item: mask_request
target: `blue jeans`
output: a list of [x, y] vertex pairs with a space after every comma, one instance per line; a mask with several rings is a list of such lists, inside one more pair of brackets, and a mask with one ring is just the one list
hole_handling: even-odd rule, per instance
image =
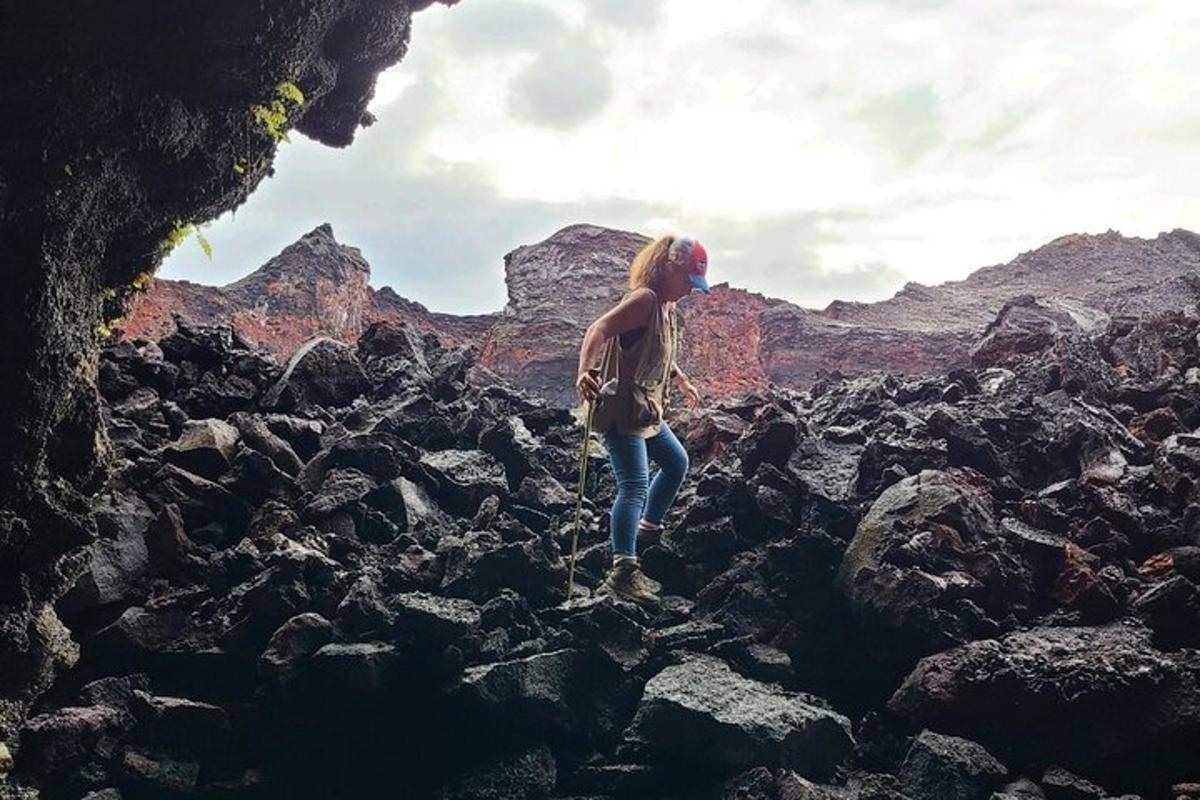
[[[603, 436], [618, 489], [610, 517], [610, 539], [614, 556], [620, 554], [635, 556], [639, 517], [652, 524], [661, 524], [682, 483], [689, 464], [687, 452], [664, 420], [659, 433], [651, 437], [607, 431]], [[648, 474], [648, 456], [660, 467], [651, 480]]]

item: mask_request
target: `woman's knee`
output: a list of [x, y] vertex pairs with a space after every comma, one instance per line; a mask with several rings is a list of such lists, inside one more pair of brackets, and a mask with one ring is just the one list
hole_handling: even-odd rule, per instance
[[616, 482], [618, 496], [644, 499], [648, 491], [648, 476], [640, 475], [636, 476], [620, 477]]
[[685, 474], [689, 468], [690, 464], [689, 456], [686, 450], [682, 446], [678, 446], [676, 454], [676, 462], [678, 470], [681, 474]]
[[670, 447], [664, 454], [660, 467], [672, 475], [681, 478], [686, 474], [690, 464], [689, 457], [685, 449], [681, 447]]
[[681, 475], [685, 474], [690, 465], [688, 453], [673, 432], [665, 428], [657, 444], [655, 456], [661, 467], [671, 473]]

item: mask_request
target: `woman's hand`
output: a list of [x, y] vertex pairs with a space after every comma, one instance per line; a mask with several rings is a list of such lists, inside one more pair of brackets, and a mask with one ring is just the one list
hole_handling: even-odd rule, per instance
[[690, 408], [696, 408], [700, 406], [701, 402], [700, 394], [694, 385], [690, 381], [685, 378], [681, 378], [679, 382], [679, 388], [684, 394]]
[[587, 402], [592, 401], [597, 395], [600, 388], [598, 376], [594, 375], [589, 371], [585, 371], [577, 376], [576, 382], [575, 386], [581, 400]]

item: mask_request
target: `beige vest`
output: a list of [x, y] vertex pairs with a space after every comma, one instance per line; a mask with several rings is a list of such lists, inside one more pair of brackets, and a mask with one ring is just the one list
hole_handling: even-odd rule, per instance
[[623, 433], [633, 433], [646, 437], [657, 434], [666, 409], [671, 368], [675, 360], [678, 328], [674, 302], [656, 302], [654, 310], [640, 337], [627, 347], [622, 346], [620, 335], [611, 337], [606, 343], [600, 363], [600, 385], [615, 377], [618, 381], [616, 395], [597, 397], [592, 426], [597, 433], [613, 430]]

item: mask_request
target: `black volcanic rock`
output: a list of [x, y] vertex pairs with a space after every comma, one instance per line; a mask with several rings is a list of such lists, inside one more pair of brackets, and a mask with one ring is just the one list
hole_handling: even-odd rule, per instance
[[923, 659], [888, 704], [908, 719], [943, 730], [970, 734], [1001, 756], [1009, 755], [1019, 760], [1057, 761], [1086, 768], [1113, 757], [1145, 753], [1170, 741], [1182, 743], [1200, 732], [1200, 660], [1195, 651], [1161, 652], [1152, 646], [1148, 630], [1123, 624], [1095, 627], [1039, 628], [975, 642]]
[[1154, 632], [1156, 645], [1165, 649], [1200, 646], [1200, 587], [1182, 574], [1178, 574], [1146, 591], [1133, 605], [1137, 612]]
[[551, 748], [544, 743], [527, 750], [500, 758], [491, 763], [483, 763], [472, 767], [471, 771], [440, 791], [436, 800], [517, 800], [530, 797], [544, 796], [551, 792], [557, 781], [556, 766]]
[[[580, 426], [571, 416], [492, 377], [478, 382], [469, 352], [386, 322], [337, 355], [364, 383], [327, 403], [314, 394], [292, 412], [269, 412], [264, 398], [281, 374], [225, 332], [185, 326], [173, 345], [119, 344], [105, 358], [111, 400], [102, 407], [114, 454], [107, 496], [95, 504], [99, 540], [76, 591], [56, 609], [74, 628], [39, 658], [58, 659], [63, 676], [39, 701], [36, 726], [12, 765], [16, 784], [70, 796], [114, 786], [148, 797], [172, 787], [228, 796], [378, 796], [394, 789], [398, 773], [414, 796], [712, 796], [862, 798], [1029, 796], [1033, 781], [1069, 768], [1078, 780], [1151, 798], [1192, 777], [1188, 746], [1197, 730], [1194, 635], [1198, 509], [1184, 440], [1135, 435], [1133, 419], [1170, 410], [1183, 425], [1200, 399], [1200, 320], [1173, 315], [1059, 331], [1055, 346], [1011, 354], [1004, 367], [964, 368], [946, 376], [827, 376], [808, 393], [777, 386], [716, 407], [720, 427], [681, 424], [692, 467], [660, 535], [638, 542], [644, 571], [665, 586], [656, 612], [596, 593], [610, 559], [606, 513], [616, 486], [599, 450], [584, 495], [573, 599], [566, 603], [567, 560], [572, 544]], [[204, 427], [237, 431], [232, 459], [203, 458], [179, 467], [180, 442]], [[245, 389], [225, 414], [212, 415], [217, 394], [192, 394], [205, 377], [239, 376]], [[1046, 377], [1069, 362], [1110, 377], [1075, 391]], [[1159, 342], [1172, 359], [1159, 371], [1132, 341]], [[430, 378], [397, 377], [423, 361]], [[28, 541], [29, 531], [10, 527], [7, 541]], [[325, 375], [294, 384], [306, 392]]]
[[926, 730], [915, 737], [900, 769], [900, 779], [906, 790], [916, 800], [985, 800], [1007, 775], [1007, 768], [977, 743], [956, 737], [942, 735]]
[[588, 661], [577, 650], [565, 649], [469, 668], [464, 672], [458, 698], [464, 718], [478, 720], [481, 725], [495, 725], [507, 730], [548, 731], [556, 737], [575, 735], [578, 730], [590, 728], [589, 720], [576, 712], [591, 693], [588, 688], [597, 676], [588, 674]]
[[813, 777], [827, 776], [846, 756], [854, 744], [848, 720], [828, 709], [810, 704], [807, 699], [737, 675], [723, 661], [698, 655], [661, 671], [647, 683], [637, 712], [625, 735], [628, 752], [708, 765], [741, 766], [756, 764], [785, 767]]
[[369, 390], [369, 382], [358, 361], [354, 358], [350, 346], [326, 337], [310, 340], [292, 356], [278, 381], [264, 396], [263, 401], [266, 406], [283, 410], [294, 410], [316, 405], [345, 406]]
[[982, 481], [970, 472], [924, 470], [889, 487], [873, 502], [845, 553], [838, 577], [840, 586], [857, 609], [888, 627], [897, 629], [910, 645], [932, 652], [960, 642], [996, 634], [1011, 623], [1010, 616], [1024, 616], [1032, 589], [1027, 568], [1008, 548], [992, 514], [993, 500]]
[[90, 547], [90, 563], [71, 589], [60, 601], [60, 611], [69, 614], [135, 598], [144, 587], [144, 580], [149, 568], [149, 553], [147, 545], [147, 532], [155, 516], [143, 499], [128, 493], [108, 492], [96, 498], [96, 515], [99, 537]]
[[258, 671], [269, 688], [288, 682], [302, 667], [306, 659], [330, 641], [334, 635], [333, 625], [318, 613], [306, 612], [289, 619], [273, 633], [258, 663]]
[[188, 420], [179, 438], [171, 442], [164, 451], [164, 460], [193, 473], [216, 481], [228, 470], [235, 456], [240, 435], [236, 428], [223, 420], [216, 419]]

